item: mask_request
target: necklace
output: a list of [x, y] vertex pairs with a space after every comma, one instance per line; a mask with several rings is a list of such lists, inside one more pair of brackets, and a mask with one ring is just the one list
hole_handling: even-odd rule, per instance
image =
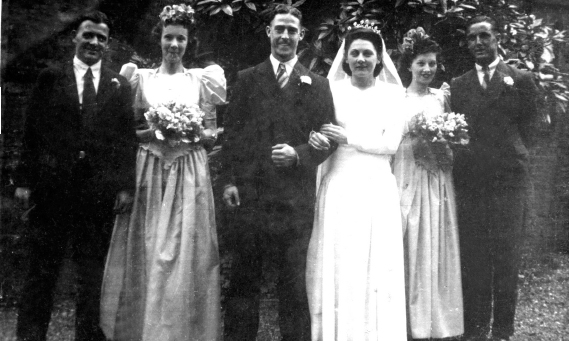
[[422, 97], [430, 93], [428, 86], [424, 91], [420, 92], [410, 92], [408, 87], [407, 89], [406, 87], [406, 96], [410, 96], [409, 95], [416, 97]]

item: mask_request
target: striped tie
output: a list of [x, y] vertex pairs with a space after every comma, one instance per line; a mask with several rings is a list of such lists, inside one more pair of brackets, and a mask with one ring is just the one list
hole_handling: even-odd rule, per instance
[[483, 66], [482, 70], [483, 70], [484, 75], [483, 79], [483, 83], [482, 87], [485, 89], [487, 89], [490, 83], [490, 71], [488, 66]]
[[283, 63], [280, 63], [277, 70], [277, 81], [281, 89], [286, 85], [288, 81], [288, 77], [285, 66]]

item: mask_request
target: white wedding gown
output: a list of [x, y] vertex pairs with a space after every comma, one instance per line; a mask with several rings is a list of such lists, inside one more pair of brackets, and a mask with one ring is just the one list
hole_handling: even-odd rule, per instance
[[407, 340], [406, 328], [403, 240], [398, 190], [395, 179], [391, 172], [390, 159], [397, 149], [403, 134], [404, 118], [398, 109], [404, 98], [404, 89], [398, 86], [377, 82], [374, 87], [364, 90], [353, 87], [349, 79], [331, 83], [337, 122], [346, 129], [349, 144], [340, 146], [322, 166], [321, 178], [315, 212], [315, 221], [308, 253], [307, 268], [307, 283], [312, 329], [312, 340], [341, 341], [387, 340], [392, 341]]

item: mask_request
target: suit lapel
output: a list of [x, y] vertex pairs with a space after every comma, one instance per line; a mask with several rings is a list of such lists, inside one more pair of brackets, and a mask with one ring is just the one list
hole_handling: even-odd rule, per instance
[[480, 103], [485, 101], [485, 91], [481, 85], [478, 76], [476, 68], [465, 75], [466, 77], [466, 87], [465, 87], [468, 91], [465, 95], [467, 100], [473, 103]]
[[297, 86], [300, 82], [300, 76], [304, 75], [305, 74], [303, 71], [304, 68], [301, 63], [297, 61], [291, 73], [287, 86]]
[[504, 83], [504, 77], [508, 76], [508, 69], [502, 61], [500, 61], [497, 66], [489, 85], [486, 91], [487, 99], [488, 103], [491, 103], [498, 99], [504, 90], [506, 85]]
[[475, 70], [471, 70], [470, 75], [469, 73], [468, 78], [469, 88], [473, 90], [477, 96], [479, 96], [483, 95], [484, 91], [485, 91], [480, 82], [476, 68]]
[[101, 69], [101, 75], [98, 88], [97, 95], [97, 108], [99, 112], [112, 94], [115, 86], [111, 82], [111, 75], [108, 69], [102, 66]]
[[268, 97], [272, 98], [277, 96], [280, 92], [280, 88], [276, 80], [276, 77], [273, 70], [272, 65], [268, 58], [264, 63], [260, 64], [256, 69], [257, 77], [259, 86], [261, 91]]
[[77, 83], [74, 72], [73, 67], [73, 63], [67, 63], [64, 67], [64, 71], [65, 77], [63, 87], [64, 85], [64, 91], [65, 95], [69, 97], [69, 103], [71, 103], [73, 107], [75, 112], [80, 115], [80, 108], [78, 92], [77, 87]]

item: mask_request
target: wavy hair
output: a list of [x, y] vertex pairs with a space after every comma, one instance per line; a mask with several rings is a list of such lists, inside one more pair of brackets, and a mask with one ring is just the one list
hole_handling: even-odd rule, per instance
[[348, 53], [351, 45], [354, 41], [359, 39], [364, 40], [371, 42], [375, 49], [376, 49], [376, 53], [380, 61], [374, 69], [373, 76], [377, 77], [381, 71], [383, 67], [383, 63], [381, 59], [383, 54], [383, 45], [382, 40], [380, 35], [375, 32], [371, 29], [367, 28], [352, 28], [348, 33], [345, 39], [344, 54], [342, 64], [342, 68], [345, 73], [350, 76], [353, 74], [347, 62]]

